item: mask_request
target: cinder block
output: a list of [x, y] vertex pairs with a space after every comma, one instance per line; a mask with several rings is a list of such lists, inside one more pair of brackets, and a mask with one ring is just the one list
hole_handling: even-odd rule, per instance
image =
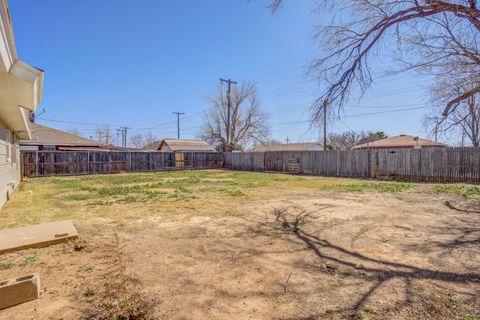
[[40, 278], [38, 273], [28, 275], [3, 281], [0, 281], [0, 310], [6, 308], [19, 304], [33, 300], [38, 299], [40, 294]]

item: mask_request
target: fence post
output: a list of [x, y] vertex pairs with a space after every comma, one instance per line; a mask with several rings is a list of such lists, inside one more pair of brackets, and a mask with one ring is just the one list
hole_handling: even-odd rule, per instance
[[132, 153], [130, 150], [129, 155], [129, 172], [132, 172]]
[[25, 176], [25, 167], [24, 169], [25, 163], [24, 158], [24, 154], [20, 154], [20, 167], [21, 177], [21, 181], [23, 181]]
[[39, 164], [38, 163], [39, 159], [38, 154], [38, 150], [36, 150], [35, 161], [36, 167], [36, 171], [35, 176], [38, 177], [39, 171], [39, 167], [38, 169]]
[[90, 151], [87, 151], [87, 175], [91, 174], [90, 173]]
[[371, 150], [368, 150], [367, 153], [367, 171], [367, 177], [372, 178], [373, 176], [372, 163], [371, 154]]

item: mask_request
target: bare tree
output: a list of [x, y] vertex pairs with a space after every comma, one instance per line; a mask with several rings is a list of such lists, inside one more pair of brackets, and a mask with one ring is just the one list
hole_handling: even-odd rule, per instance
[[339, 133], [330, 133], [328, 138], [329, 144], [333, 145], [335, 149], [340, 150], [350, 150], [357, 144], [360, 139], [360, 135], [357, 133], [353, 131], [347, 131], [349, 132]]
[[211, 144], [216, 146], [221, 150], [236, 150], [243, 149], [255, 142], [262, 142], [268, 135], [269, 131], [266, 123], [267, 117], [265, 113], [261, 111], [259, 102], [257, 96], [257, 89], [255, 83], [245, 82], [233, 87], [231, 101], [231, 114], [230, 141], [227, 141], [228, 103], [228, 97], [220, 84], [216, 93], [207, 97], [207, 99], [211, 104], [211, 108], [205, 113], [204, 122], [204, 127], [200, 136]]
[[139, 133], [138, 133], [134, 135], [130, 138], [130, 140], [131, 144], [137, 149], [141, 149], [145, 144], [143, 135]]
[[[479, 103], [480, 95], [474, 95], [461, 102], [460, 107], [455, 108], [445, 117], [439, 117], [433, 109], [432, 115], [426, 118], [425, 124], [432, 134], [437, 138], [439, 134], [446, 135], [452, 132], [458, 132], [462, 137], [462, 145], [464, 138], [468, 139], [474, 147], [480, 146], [480, 105]], [[432, 101], [434, 105], [440, 104], [451, 97], [456, 95], [460, 92], [468, 91], [472, 84], [468, 82], [464, 82], [461, 76], [459, 80], [454, 73], [449, 76], [445, 76], [445, 81], [439, 81], [432, 89]]]
[[102, 127], [98, 127], [95, 131], [97, 141], [100, 142], [104, 144], [111, 144], [113, 141], [113, 136], [111, 132], [111, 128], [109, 126], [106, 126]]
[[158, 140], [156, 138], [151, 131], [149, 131], [143, 134], [139, 133], [138, 133], [132, 136], [131, 136], [130, 140], [131, 146], [132, 144], [135, 148], [140, 149], [145, 148], [143, 147], [154, 145], [152, 144]]
[[[319, 96], [312, 108], [312, 120], [317, 121], [321, 117], [323, 102], [328, 101], [340, 108], [346, 103], [353, 88], [359, 88], [363, 93], [370, 86], [373, 80], [372, 60], [385, 51], [398, 58], [404, 68], [405, 64], [408, 70], [413, 69], [440, 77], [449, 72], [460, 73], [463, 78], [473, 84], [470, 89], [461, 92], [444, 102], [442, 114], [445, 118], [466, 100], [480, 92], [480, 79], [479, 75], [480, 59], [477, 48], [477, 41], [480, 29], [480, 11], [475, 0], [325, 0], [319, 2], [318, 10], [320, 17], [320, 23], [315, 29], [314, 38], [319, 41], [325, 54], [312, 62], [310, 70], [327, 87]], [[270, 8], [275, 10], [281, 7], [283, 0], [269, 0]], [[459, 72], [458, 66], [464, 67]], [[393, 43], [396, 47], [391, 49]]]
[[144, 143], [144, 145], [150, 145], [157, 141], [158, 140], [154, 134], [150, 131], [149, 131], [145, 133], [143, 137]]
[[340, 150], [351, 150], [355, 145], [374, 141], [386, 138], [387, 136], [384, 132], [380, 131], [376, 132], [367, 131], [367, 132], [363, 131], [359, 132], [351, 131], [340, 133], [331, 133], [328, 140], [331, 145], [335, 147], [335, 149]]

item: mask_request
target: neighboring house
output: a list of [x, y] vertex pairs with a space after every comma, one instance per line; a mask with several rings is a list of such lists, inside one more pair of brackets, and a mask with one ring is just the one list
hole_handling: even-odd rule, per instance
[[78, 136], [74, 134], [48, 127], [35, 123], [30, 123], [31, 133], [31, 139], [27, 140], [20, 140], [20, 151], [54, 151], [58, 150], [69, 151], [95, 150], [96, 151], [112, 149], [110, 145], [106, 145], [102, 143], [94, 141]]
[[353, 147], [353, 149], [360, 150], [368, 150], [391, 149], [403, 149], [407, 148], [410, 149], [433, 148], [441, 148], [448, 147], [448, 145], [440, 143], [430, 140], [403, 134], [401, 135], [395, 136], [367, 143], [360, 144]]
[[257, 145], [252, 148], [251, 152], [256, 152], [279, 151], [323, 151], [323, 145], [317, 142], [307, 142], [305, 143], [297, 143], [279, 144]]
[[4, 204], [13, 190], [19, 183], [21, 179], [20, 157], [18, 143], [19, 139], [29, 139], [31, 134], [29, 126], [29, 114], [34, 111], [40, 103], [42, 97], [43, 79], [44, 75], [43, 71], [20, 61], [17, 55], [10, 16], [6, 0], [0, 0], [0, 207]]

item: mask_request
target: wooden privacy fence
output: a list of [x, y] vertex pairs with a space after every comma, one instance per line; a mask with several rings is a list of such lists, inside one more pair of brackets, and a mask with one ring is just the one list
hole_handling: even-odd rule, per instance
[[425, 149], [404, 149], [357, 151], [310, 151], [294, 152], [290, 151], [272, 152], [236, 153], [198, 152], [116, 152], [94, 151], [42, 151], [22, 153], [24, 175], [30, 177], [99, 174], [127, 172], [143, 172], [167, 170], [224, 168], [235, 170], [267, 172], [286, 172], [324, 176], [371, 178], [388, 177], [408, 181], [447, 182], [457, 182], [480, 183], [480, 148], [427, 148]]
[[212, 152], [185, 152], [181, 153], [167, 152], [117, 152], [95, 151], [35, 151], [31, 152], [22, 152], [23, 164], [23, 176], [30, 177], [73, 175], [104, 174], [126, 172], [144, 172], [168, 170], [221, 168], [223, 159], [222, 153]]
[[224, 153], [224, 168], [235, 170], [287, 172], [325, 176], [371, 178], [388, 177], [406, 181], [449, 182], [457, 182], [480, 183], [480, 148], [426, 148], [424, 149], [409, 149], [333, 151], [306, 151], [296, 152], [288, 151], [276, 152]]

